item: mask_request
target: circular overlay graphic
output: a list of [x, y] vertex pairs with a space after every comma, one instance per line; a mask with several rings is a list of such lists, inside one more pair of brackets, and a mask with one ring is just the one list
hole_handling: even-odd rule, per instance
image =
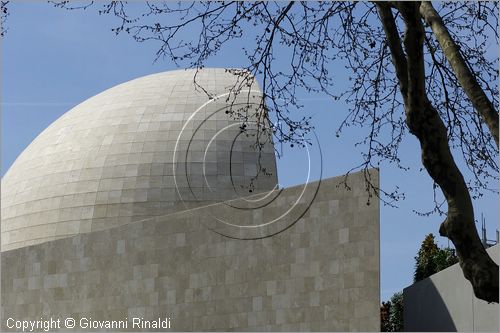
[[[305, 145], [303, 161], [307, 161], [305, 170], [293, 170], [297, 173], [305, 172], [305, 184], [286, 189], [286, 196], [277, 183], [275, 151], [272, 139], [272, 131], [265, 117], [260, 91], [248, 90], [237, 94], [225, 93], [212, 98], [196, 109], [185, 122], [177, 138], [173, 155], [173, 171], [175, 187], [178, 196], [187, 209], [193, 208], [190, 203], [207, 201], [207, 205], [200, 209], [190, 209], [193, 216], [214, 232], [227, 237], [239, 239], [255, 239], [269, 237], [288, 229], [304, 215], [313, 201], [319, 189], [322, 173], [322, 156], [318, 138], [313, 132], [314, 142], [310, 145]], [[320, 180], [313, 182], [309, 182], [313, 177]], [[292, 168], [302, 166], [286, 166]]]

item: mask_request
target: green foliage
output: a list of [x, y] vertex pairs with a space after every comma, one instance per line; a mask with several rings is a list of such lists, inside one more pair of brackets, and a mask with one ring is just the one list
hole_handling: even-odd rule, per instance
[[391, 301], [386, 301], [388, 302], [382, 302], [380, 309], [380, 320], [381, 326], [380, 331], [383, 332], [389, 332], [391, 331], [391, 327], [389, 319], [391, 306]]
[[458, 259], [456, 255], [454, 250], [449, 248], [443, 248], [445, 249], [440, 249], [436, 255], [435, 256], [436, 272], [438, 272], [456, 263], [458, 263]]
[[403, 292], [397, 292], [392, 296], [390, 301], [391, 303], [391, 308], [389, 318], [392, 333], [393, 332], [400, 332], [404, 331], [403, 310]]
[[447, 248], [442, 249], [438, 247], [435, 241], [434, 235], [431, 233], [425, 237], [417, 256], [415, 257], [416, 265], [415, 263], [414, 282], [422, 280], [458, 262], [458, 259], [453, 249]]
[[401, 332], [404, 330], [403, 311], [403, 292], [396, 292], [391, 298], [388, 302], [382, 302], [381, 309], [381, 332]]

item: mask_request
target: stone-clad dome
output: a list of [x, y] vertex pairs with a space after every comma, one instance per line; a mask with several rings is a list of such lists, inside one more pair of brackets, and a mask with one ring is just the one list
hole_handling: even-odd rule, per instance
[[[252, 84], [251, 91], [228, 99], [228, 93], [237, 80], [236, 76], [223, 69], [204, 69], [198, 73], [196, 80], [212, 97], [194, 85], [194, 70], [180, 70], [150, 75], [121, 84], [90, 98], [67, 112], [41, 133], [21, 154], [2, 179], [2, 228], [1, 233], [2, 251], [92, 231], [100, 230], [213, 202], [247, 195], [251, 192], [272, 190], [277, 184], [276, 164], [272, 142], [268, 142], [260, 152], [255, 147], [256, 139], [251, 129], [260, 96], [257, 84]], [[247, 131], [242, 131], [240, 122], [231, 117], [227, 110], [243, 110], [247, 105], [248, 116]]]

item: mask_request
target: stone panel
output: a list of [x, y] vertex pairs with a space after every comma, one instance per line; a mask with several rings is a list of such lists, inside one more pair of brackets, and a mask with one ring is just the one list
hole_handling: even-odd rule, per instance
[[[311, 185], [311, 193], [301, 198], [281, 230], [263, 227], [260, 239], [255, 231], [236, 233], [234, 229], [266, 223], [278, 211], [283, 211], [295, 202], [302, 186], [276, 191], [277, 197], [262, 208], [242, 209], [250, 203], [242, 199], [126, 224], [110, 229], [88, 233], [2, 252], [2, 330], [7, 331], [6, 320], [11, 317], [18, 320], [73, 317], [78, 322], [83, 318], [98, 320], [128, 320], [128, 327], [116, 331], [148, 331], [132, 326], [132, 317], [141, 317], [150, 320], [169, 317], [172, 330], [181, 331], [232, 330], [247, 331], [379, 331], [379, 202], [372, 198], [369, 205], [362, 172], [349, 176], [350, 191], [339, 184], [345, 177], [331, 178]], [[241, 227], [228, 227], [212, 220], [225, 214]], [[378, 172], [372, 169], [372, 178], [378, 183]]]

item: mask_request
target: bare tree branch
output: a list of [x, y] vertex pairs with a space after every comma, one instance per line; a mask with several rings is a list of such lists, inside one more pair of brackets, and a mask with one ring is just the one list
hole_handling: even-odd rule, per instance
[[381, 22], [388, 40], [389, 47], [391, 51], [392, 61], [396, 69], [396, 73], [402, 94], [405, 99], [408, 93], [408, 83], [407, 64], [406, 57], [404, 53], [395, 20], [392, 14], [390, 3], [376, 2]]
[[477, 111], [481, 114], [491, 133], [495, 140], [497, 148], [499, 144], [499, 116], [492, 103], [488, 98], [479, 84], [475, 76], [467, 65], [459, 50], [458, 45], [454, 42], [442, 20], [430, 2], [424, 0], [420, 7], [420, 12], [423, 17], [431, 27], [443, 51], [451, 65], [461, 85]]
[[420, 141], [422, 153], [422, 161], [429, 174], [440, 187], [444, 194], [448, 204], [448, 210], [447, 217], [440, 227], [440, 234], [451, 239], [456, 248], [462, 270], [466, 279], [471, 282], [476, 296], [489, 302], [498, 302], [498, 267], [488, 255], [480, 240], [475, 227], [473, 206], [465, 181], [453, 158], [448, 143], [447, 130], [439, 114], [428, 99], [426, 92], [424, 57], [423, 46], [425, 34], [419, 11], [420, 4], [416, 2], [401, 2], [396, 5], [404, 17], [406, 27], [404, 45], [407, 56], [408, 94], [405, 104], [405, 110], [409, 129]]
[[10, 1], [1, 1], [0, 4], [0, 37], [4, 37], [8, 30], [6, 26], [7, 18], [9, 15], [8, 5]]

